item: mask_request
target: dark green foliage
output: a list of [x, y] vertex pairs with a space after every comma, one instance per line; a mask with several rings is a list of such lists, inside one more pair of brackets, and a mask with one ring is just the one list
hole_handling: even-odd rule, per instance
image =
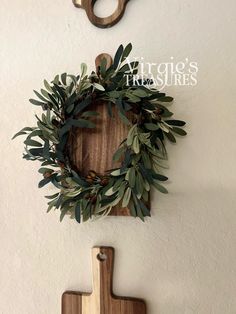
[[[23, 158], [27, 160], [37, 160], [41, 162], [39, 172], [43, 177], [38, 185], [40, 188], [50, 183], [59, 189], [58, 193], [46, 197], [48, 201], [48, 213], [52, 208], [61, 209], [60, 221], [68, 214], [79, 223], [95, 217], [107, 215], [114, 206], [128, 207], [132, 216], [137, 217], [144, 221], [144, 217], [151, 215], [148, 206], [150, 189], [152, 185], [162, 193], [167, 193], [167, 189], [159, 182], [165, 182], [168, 178], [161, 174], [162, 168], [166, 168], [167, 153], [165, 146], [165, 138], [174, 143], [177, 141], [174, 134], [182, 136], [187, 134], [181, 127], [185, 126], [185, 121], [169, 119], [174, 114], [164, 105], [173, 101], [173, 98], [161, 93], [155, 89], [148, 87], [151, 81], [147, 80], [143, 86], [133, 86], [127, 84], [127, 77], [130, 84], [133, 75], [138, 73], [138, 61], [127, 63], [126, 59], [132, 50], [133, 45], [129, 44], [124, 48], [121, 44], [116, 53], [113, 64], [107, 69], [106, 59], [102, 60], [98, 72], [86, 75], [87, 68], [86, 64], [81, 64], [81, 75], [76, 76], [65, 73], [56, 76], [50, 84], [44, 79], [44, 89], [33, 92], [38, 99], [30, 99], [31, 104], [42, 107], [41, 117], [36, 116], [36, 126], [24, 128], [14, 135], [13, 139], [21, 135], [25, 136], [25, 151]], [[113, 117], [113, 106], [117, 110], [120, 118], [130, 128], [126, 139], [124, 139], [113, 156], [113, 160], [120, 163], [120, 168], [109, 170], [102, 176], [93, 171], [88, 177], [83, 177], [78, 169], [73, 169], [68, 155], [67, 144], [68, 139], [75, 127], [88, 129], [97, 127], [92, 120], [99, 114], [95, 111], [91, 111], [90, 106], [95, 102], [106, 102], [108, 116]]]

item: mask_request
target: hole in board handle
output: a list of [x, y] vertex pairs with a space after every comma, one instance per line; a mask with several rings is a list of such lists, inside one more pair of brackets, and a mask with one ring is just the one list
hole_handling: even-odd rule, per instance
[[107, 258], [107, 255], [106, 254], [101, 252], [102, 253], [97, 254], [97, 258], [100, 262], [104, 262]]
[[118, 0], [105, 0], [101, 1], [95, 1], [93, 9], [94, 15], [101, 18], [105, 18], [113, 14], [116, 10], [118, 6]]

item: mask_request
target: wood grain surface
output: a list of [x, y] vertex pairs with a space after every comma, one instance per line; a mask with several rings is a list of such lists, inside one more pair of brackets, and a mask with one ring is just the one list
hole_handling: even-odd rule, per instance
[[[106, 102], [99, 102], [95, 99], [93, 104], [90, 105], [89, 110], [98, 112], [100, 115], [92, 119], [97, 128], [91, 129], [84, 129], [74, 128], [69, 140], [68, 144], [70, 160], [75, 170], [79, 171], [83, 176], [87, 176], [90, 170], [94, 171], [99, 174], [104, 175], [106, 171], [120, 166], [120, 162], [112, 162], [113, 155], [119, 147], [120, 143], [127, 137], [128, 131], [128, 127], [121, 120], [118, 115], [117, 109], [113, 105], [113, 118], [109, 116]], [[130, 216], [129, 208], [122, 208], [118, 205], [111, 210], [110, 215], [117, 216]], [[106, 58], [108, 68], [112, 63], [112, 59], [110, 55], [106, 54], [100, 54], [95, 61], [97, 71], [102, 58]]]
[[94, 129], [88, 129], [74, 128], [70, 140], [70, 156], [72, 164], [75, 166], [82, 175], [86, 176], [90, 170], [92, 170], [99, 174], [104, 175], [107, 170], [120, 166], [120, 163], [114, 163], [112, 159], [115, 152], [119, 147], [120, 143], [127, 137], [128, 129], [126, 125], [122, 122], [118, 116], [117, 110], [113, 109], [113, 118], [109, 117], [106, 104], [102, 103], [94, 102], [95, 103], [89, 106], [89, 110], [98, 112], [100, 115], [92, 119], [96, 126]]
[[92, 294], [69, 291], [64, 293], [62, 297], [62, 314], [146, 314], [146, 306], [144, 301], [139, 299], [126, 297], [118, 297], [114, 295], [112, 291], [113, 279], [114, 251], [114, 249], [110, 247], [96, 247], [92, 249], [93, 282], [93, 290]]
[[123, 17], [125, 10], [127, 4], [129, 0], [118, 0], [118, 4], [117, 8], [114, 13], [107, 17], [101, 18], [103, 17], [99, 17], [94, 14], [94, 8], [95, 2], [98, 0], [73, 0], [73, 2], [76, 7], [83, 8], [86, 12], [89, 19], [91, 23], [100, 28], [107, 28], [112, 26], [119, 22], [122, 17]]
[[[99, 174], [104, 175], [107, 170], [120, 167], [120, 163], [115, 163], [112, 159], [115, 152], [119, 147], [120, 143], [127, 137], [128, 129], [126, 125], [121, 121], [118, 115], [117, 110], [113, 109], [113, 118], [109, 117], [105, 103], [95, 103], [90, 106], [89, 110], [95, 111], [99, 112], [99, 116], [93, 119], [93, 121], [96, 125], [96, 129], [74, 129], [71, 137], [69, 141], [69, 152], [71, 163], [82, 175], [87, 176], [89, 171], [92, 170]], [[120, 216], [125, 216], [130, 215], [128, 208], [122, 208], [119, 206], [115, 206], [109, 215]]]

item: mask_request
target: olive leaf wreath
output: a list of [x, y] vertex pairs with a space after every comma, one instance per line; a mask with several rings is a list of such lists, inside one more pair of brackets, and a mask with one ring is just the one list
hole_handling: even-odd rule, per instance
[[[24, 159], [33, 161], [37, 160], [41, 162], [40, 172], [44, 177], [39, 183], [39, 189], [50, 182], [58, 189], [58, 193], [46, 197], [48, 201], [48, 212], [53, 208], [61, 210], [60, 221], [67, 213], [79, 222], [109, 214], [112, 208], [117, 205], [129, 209], [131, 216], [138, 217], [143, 220], [145, 216], [150, 216], [148, 205], [151, 186], [163, 193], [168, 193], [166, 188], [160, 182], [169, 179], [161, 173], [161, 168], [166, 168], [167, 153], [165, 145], [165, 137], [172, 142], [176, 142], [175, 134], [183, 136], [187, 133], [181, 128], [185, 125], [184, 121], [169, 119], [173, 114], [166, 105], [174, 99], [152, 88], [152, 81], [147, 79], [141, 87], [132, 85], [133, 76], [138, 73], [138, 61], [128, 63], [126, 59], [132, 50], [133, 45], [129, 44], [124, 48], [121, 44], [116, 53], [112, 65], [107, 68], [106, 59], [102, 60], [98, 71], [86, 76], [87, 65], [81, 64], [81, 74], [77, 76], [65, 74], [57, 75], [50, 84], [44, 79], [44, 88], [40, 92], [34, 91], [39, 100], [30, 99], [30, 103], [41, 107], [43, 111], [41, 118], [36, 115], [37, 127], [26, 127], [13, 136], [26, 135]], [[97, 127], [91, 119], [99, 113], [89, 110], [90, 104], [102, 100], [107, 108], [108, 115], [112, 117], [113, 106], [117, 109], [120, 119], [130, 127], [127, 138], [123, 140], [113, 157], [113, 161], [120, 161], [120, 168], [110, 170], [101, 175], [91, 170], [87, 176], [83, 176], [80, 170], [72, 166], [67, 148], [68, 135], [76, 128], [84, 128], [88, 129]], [[127, 85], [127, 76], [130, 83]]]

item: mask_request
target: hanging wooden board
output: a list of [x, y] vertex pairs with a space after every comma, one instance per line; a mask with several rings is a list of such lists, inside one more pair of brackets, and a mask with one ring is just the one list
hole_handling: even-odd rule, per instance
[[129, 0], [118, 0], [118, 4], [117, 8], [114, 13], [107, 17], [102, 18], [95, 15], [94, 11], [94, 7], [95, 3], [98, 0], [73, 0], [73, 2], [76, 7], [84, 9], [91, 23], [100, 28], [107, 28], [112, 26], [119, 22], [122, 17], [123, 17], [125, 10], [127, 4]]
[[[100, 114], [92, 121], [96, 124], [96, 128], [89, 130], [89, 134], [87, 129], [75, 129], [69, 141], [69, 152], [71, 163], [83, 176], [87, 176], [90, 170], [103, 175], [107, 170], [120, 167], [120, 163], [113, 162], [113, 155], [119, 147], [120, 143], [127, 137], [128, 131], [128, 127], [121, 120], [118, 115], [117, 110], [113, 107], [113, 118], [110, 117], [108, 113], [107, 104], [101, 102], [96, 101], [90, 106], [89, 110], [98, 112]], [[117, 216], [130, 216], [129, 208], [122, 208], [118, 205], [111, 210], [110, 215]], [[106, 57], [107, 63], [107, 67], [111, 66], [112, 60], [111, 55], [105, 54], [100, 54], [95, 61], [97, 71], [102, 59]]]
[[138, 299], [126, 297], [118, 297], [113, 294], [112, 290], [114, 255], [114, 249], [109, 247], [97, 247], [92, 249], [93, 282], [93, 291], [91, 294], [75, 292], [65, 292], [62, 297], [62, 314], [146, 314], [146, 306], [144, 301]]

